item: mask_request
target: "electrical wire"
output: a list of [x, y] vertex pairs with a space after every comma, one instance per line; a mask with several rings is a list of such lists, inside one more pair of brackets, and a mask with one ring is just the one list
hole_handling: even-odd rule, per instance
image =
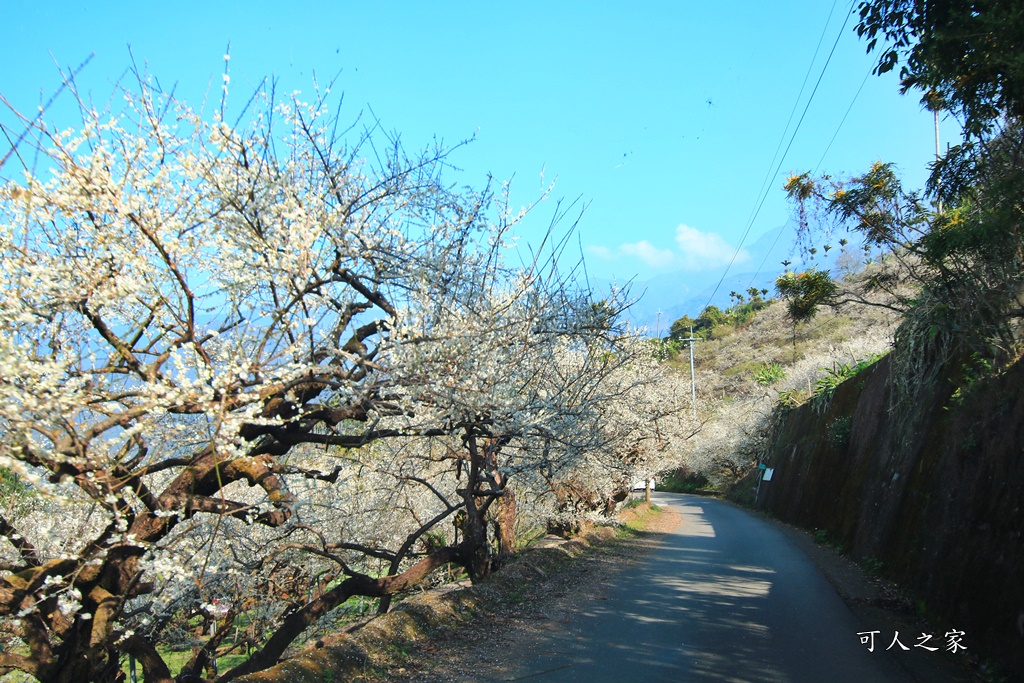
[[[799, 91], [795, 100], [783, 131], [780, 137], [774, 153], [766, 171], [762, 184], [756, 196], [761, 197], [766, 191], [773, 175], [772, 171], [792, 122], [812, 72], [824, 39], [838, 0], [834, 0], [809, 64]], [[748, 220], [748, 224], [754, 220], [754, 206]]]
[[872, 74], [874, 67], [865, 75], [860, 86], [854, 96], [844, 115], [821, 157], [812, 174], [816, 175], [832, 145], [837, 137], [849, 114], [868, 80]]
[[[805, 119], [810, 106], [826, 72], [840, 40], [844, 33], [853, 9], [853, 3], [851, 2], [850, 8], [817, 80], [783, 154], [772, 174], [773, 177], [777, 175]], [[735, 261], [768, 195], [766, 190], [762, 195], [747, 225], [736, 249], [723, 274], [704, 307], [708, 307], [723, 283]]]
[[[812, 175], [816, 175], [822, 164], [827, 154], [838, 135], [847, 118], [863, 89], [868, 79], [873, 74], [873, 67], [865, 76], [842, 118], [813, 172]], [[781, 230], [765, 254], [765, 255], [748, 284], [748, 289], [752, 286], [756, 276], [761, 270], [777, 244], [779, 239], [783, 233]]]

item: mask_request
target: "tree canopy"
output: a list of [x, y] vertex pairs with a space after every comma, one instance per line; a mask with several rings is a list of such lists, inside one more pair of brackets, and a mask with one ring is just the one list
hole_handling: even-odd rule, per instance
[[995, 130], [1004, 116], [1019, 119], [1024, 117], [1024, 62], [1021, 58], [1024, 42], [1024, 4], [1016, 0], [977, 0], [969, 3], [956, 0], [876, 0], [860, 2], [858, 33], [867, 39], [868, 51], [879, 50], [876, 72], [885, 73], [899, 67], [904, 90], [918, 90], [930, 109], [949, 110], [961, 116], [968, 137], [989, 137]]
[[[506, 188], [475, 191], [445, 183], [450, 150], [434, 147], [413, 155], [374, 127], [342, 126], [327, 94], [278, 96], [269, 82], [257, 89], [232, 124], [220, 109], [204, 117], [139, 73], [120, 93], [120, 110], [99, 110], [79, 98], [80, 126], [66, 129], [40, 116], [13, 113], [24, 125], [0, 166], [0, 470], [15, 492], [0, 508], [0, 616], [6, 627], [0, 670], [18, 669], [44, 681], [119, 680], [125, 653], [141, 661], [146, 681], [201, 680], [215, 656], [243, 645], [231, 635], [244, 628], [252, 655], [217, 681], [271, 667], [303, 633], [330, 618], [353, 595], [387, 600], [450, 563], [480, 581], [514, 548], [517, 513], [532, 506], [542, 520], [601, 511], [641, 468], [647, 473], [674, 438], [686, 438], [681, 406], [656, 394], [665, 375], [644, 346], [623, 330], [619, 294], [597, 303], [559, 267], [561, 241], [551, 238], [531, 262], [509, 262], [508, 236], [525, 214], [510, 208]], [[157, 645], [171, 643], [192, 650], [192, 658], [173, 676]], [[566, 507], [566, 486], [583, 481], [586, 504]], [[557, 205], [549, 238], [568, 211]]]
[[897, 357], [912, 376], [907, 385], [923, 384], [951, 360], [995, 367], [1018, 358], [1023, 347], [1020, 322], [1024, 315], [1024, 237], [1020, 197], [1024, 191], [1024, 135], [1024, 4], [1016, 0], [987, 0], [965, 3], [948, 0], [877, 0], [860, 3], [858, 32], [868, 40], [868, 50], [880, 53], [876, 72], [883, 73], [899, 66], [904, 92], [917, 91], [927, 107], [960, 122], [964, 139], [937, 159], [924, 192], [904, 189], [892, 165], [878, 161], [864, 174], [847, 179], [798, 173], [789, 179], [786, 189], [797, 208], [803, 236], [809, 235], [816, 219], [826, 233], [837, 224], [861, 233], [867, 249], [880, 249], [900, 265], [897, 276], [913, 281], [919, 289], [917, 295], [898, 299], [908, 315], [897, 335]]

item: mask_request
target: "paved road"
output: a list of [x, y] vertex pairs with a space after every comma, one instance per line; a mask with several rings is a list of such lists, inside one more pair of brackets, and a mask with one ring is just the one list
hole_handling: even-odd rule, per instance
[[889, 643], [876, 643], [874, 653], [859, 643], [858, 631], [865, 630], [810, 559], [770, 523], [726, 503], [693, 496], [657, 493], [654, 502], [672, 507], [683, 515], [683, 523], [635, 570], [619, 576], [604, 600], [594, 601], [595, 607], [583, 611], [536, 653], [525, 654], [513, 675], [506, 680], [549, 681], [695, 681], [750, 683], [883, 683], [910, 680], [883, 651]]

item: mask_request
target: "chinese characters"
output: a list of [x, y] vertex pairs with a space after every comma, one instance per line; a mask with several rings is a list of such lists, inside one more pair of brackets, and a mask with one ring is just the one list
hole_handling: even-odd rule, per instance
[[[916, 637], [916, 642], [911, 646], [906, 645], [900, 638], [900, 631], [895, 631], [892, 640], [885, 649], [887, 651], [895, 649], [905, 651], [918, 648], [933, 652], [943, 649], [953, 654], [957, 654], [967, 649], [963, 642], [965, 631], [953, 629], [944, 633], [943, 640], [936, 640], [933, 634], [923, 633]], [[872, 631], [858, 632], [861, 644], [867, 646], [869, 652], [874, 652], [876, 644], [876, 636], [881, 636], [882, 632], [876, 630]], [[908, 642], [912, 642], [910, 637], [905, 637]], [[884, 642], [884, 637], [877, 642]]]

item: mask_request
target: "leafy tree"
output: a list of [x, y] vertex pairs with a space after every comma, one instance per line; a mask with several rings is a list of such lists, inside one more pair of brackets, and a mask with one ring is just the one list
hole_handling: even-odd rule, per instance
[[868, 40], [868, 51], [879, 50], [876, 73], [885, 73], [899, 66], [904, 92], [914, 89], [921, 93], [929, 109], [944, 109], [959, 115], [968, 138], [985, 139], [997, 134], [1002, 120], [1024, 118], [1024, 7], [1016, 0], [978, 0], [967, 3], [956, 0], [874, 0], [860, 3], [857, 32]]
[[694, 333], [704, 338], [708, 338], [713, 332], [714, 326], [723, 324], [727, 321], [727, 317], [723, 311], [714, 305], [708, 305], [701, 313], [696, 320], [696, 324], [694, 328]]
[[909, 395], [931, 381], [954, 357], [986, 359], [994, 367], [1019, 357], [1023, 347], [1020, 321], [1024, 315], [1024, 235], [1020, 197], [1024, 192], [1024, 5], [1018, 1], [986, 0], [967, 3], [950, 0], [873, 0], [860, 3], [858, 33], [868, 39], [868, 51], [879, 51], [878, 74], [899, 68], [904, 92], [917, 91], [928, 109], [954, 116], [962, 125], [964, 139], [935, 163], [924, 194], [903, 189], [892, 165], [876, 162], [865, 174], [847, 180], [795, 176], [786, 184], [803, 226], [812, 217], [843, 224], [862, 234], [866, 255], [879, 250], [901, 265], [899, 276], [914, 280], [920, 288], [913, 300], [905, 296], [896, 303], [908, 316], [896, 334], [895, 365], [905, 371], [905, 386], [894, 394]]
[[673, 322], [670, 328], [670, 338], [676, 341], [689, 338], [691, 330], [697, 325], [697, 321], [687, 315], [685, 315]]
[[787, 303], [787, 310], [790, 317], [794, 322], [804, 322], [813, 318], [819, 305], [832, 303], [838, 288], [827, 272], [814, 269], [800, 273], [787, 272], [776, 280], [776, 288], [778, 293]]

